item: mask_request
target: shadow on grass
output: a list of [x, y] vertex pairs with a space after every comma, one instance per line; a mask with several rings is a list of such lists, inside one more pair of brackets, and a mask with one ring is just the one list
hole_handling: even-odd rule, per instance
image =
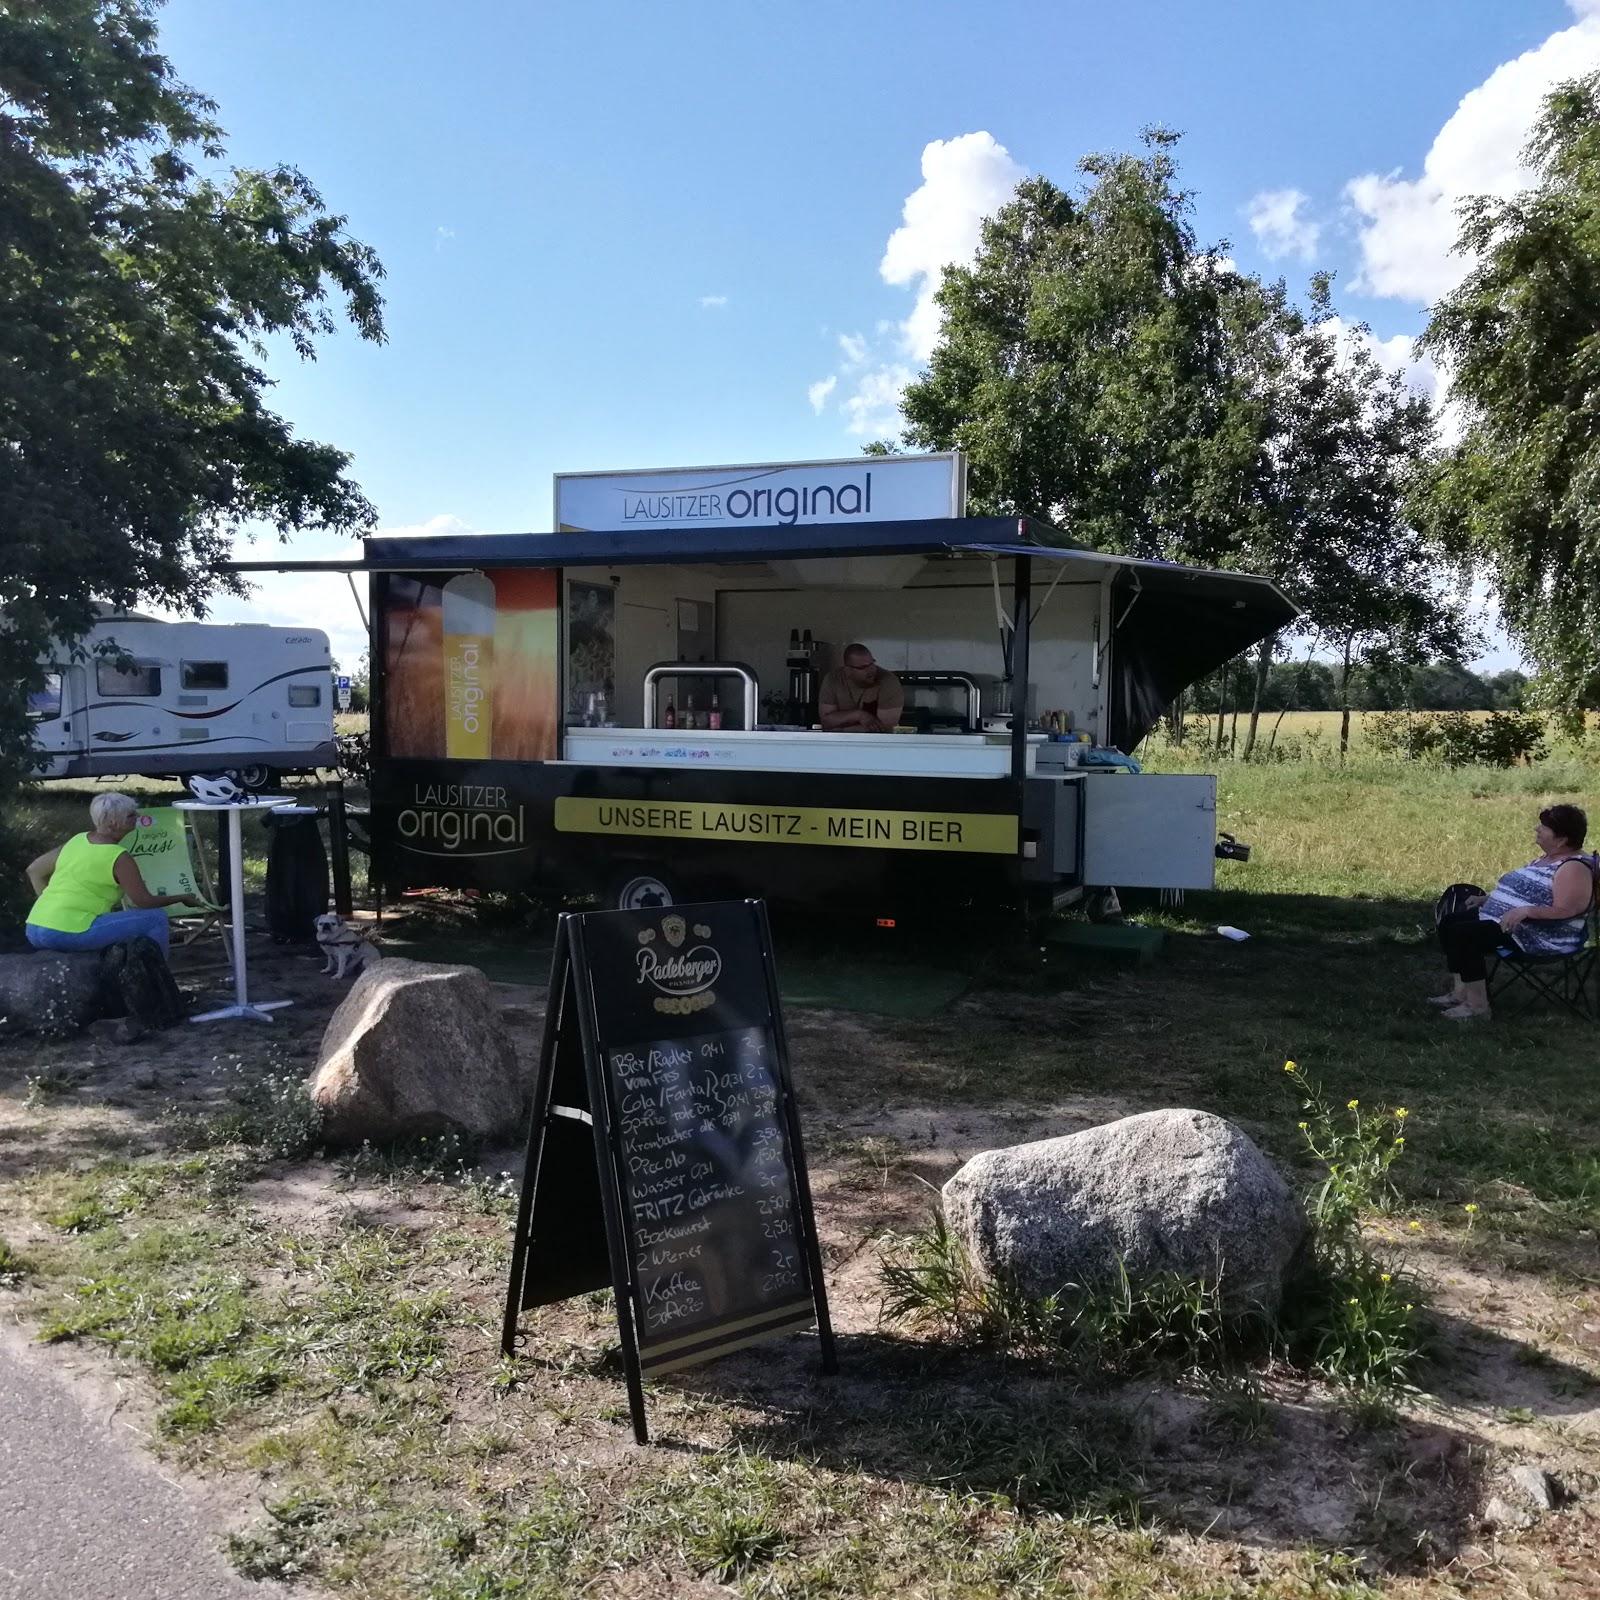
[[[1050, 1513], [1134, 1531], [1156, 1525], [1288, 1552], [1360, 1549], [1386, 1572], [1421, 1570], [1450, 1562], [1472, 1538], [1489, 1455], [1481, 1436], [1276, 1371], [1265, 1381], [1241, 1373], [1150, 1377], [1091, 1387], [1042, 1363], [926, 1344], [881, 1333], [842, 1337], [838, 1377], [819, 1376], [815, 1342], [793, 1340], [667, 1380], [698, 1398], [738, 1404], [754, 1414], [730, 1441], [739, 1449], [964, 1495], [1002, 1497], [1023, 1514]], [[1530, 1369], [1545, 1386], [1546, 1399], [1528, 1409], [1553, 1418], [1584, 1409], [1595, 1388], [1586, 1373], [1543, 1360]], [[1526, 1346], [1445, 1318], [1438, 1335], [1455, 1350], [1468, 1343], [1484, 1367], [1523, 1360]]]
[[1430, 902], [1400, 898], [1240, 892], [1197, 892], [1186, 894], [1178, 908], [1163, 908], [1154, 895], [1131, 892], [1123, 897], [1125, 909], [1142, 921], [1180, 933], [1214, 935], [1215, 926], [1224, 924], [1242, 928], [1254, 938], [1370, 944], [1430, 945], [1434, 937], [1433, 909]]

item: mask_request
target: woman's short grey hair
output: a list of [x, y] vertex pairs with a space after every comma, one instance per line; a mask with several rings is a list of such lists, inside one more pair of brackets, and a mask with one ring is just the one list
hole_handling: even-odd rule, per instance
[[91, 824], [96, 832], [119, 832], [124, 830], [138, 812], [138, 803], [127, 795], [113, 792], [97, 795], [91, 802], [89, 808]]

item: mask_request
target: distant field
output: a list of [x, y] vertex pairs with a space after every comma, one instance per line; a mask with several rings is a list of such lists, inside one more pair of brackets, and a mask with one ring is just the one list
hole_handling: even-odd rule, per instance
[[[1265, 745], [1276, 735], [1277, 742], [1311, 739], [1315, 743], [1336, 747], [1339, 739], [1341, 713], [1337, 711], [1290, 711], [1282, 714], [1280, 723], [1279, 713], [1263, 713], [1257, 741]], [[1351, 714], [1351, 748], [1356, 749], [1367, 743], [1363, 719], [1373, 714], [1353, 710]], [[1248, 713], [1242, 711], [1238, 719], [1238, 746], [1242, 749], [1248, 729]], [[1481, 709], [1465, 713], [1474, 719], [1487, 717], [1490, 713]], [[1211, 739], [1215, 740], [1216, 720], [1214, 715], [1208, 719]], [[1231, 713], [1228, 718], [1228, 727], [1231, 734], [1233, 723]]]

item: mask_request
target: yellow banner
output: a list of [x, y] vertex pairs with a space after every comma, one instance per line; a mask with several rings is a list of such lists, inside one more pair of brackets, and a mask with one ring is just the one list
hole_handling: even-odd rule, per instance
[[708, 802], [654, 802], [561, 797], [555, 801], [555, 828], [562, 832], [673, 837], [741, 842], [1013, 855], [1018, 848], [1018, 818], [1007, 814], [866, 810], [852, 808], [759, 806]]

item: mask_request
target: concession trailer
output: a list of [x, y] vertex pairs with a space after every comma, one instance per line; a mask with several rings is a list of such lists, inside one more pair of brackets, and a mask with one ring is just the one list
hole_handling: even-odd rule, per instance
[[[1141, 773], [1126, 758], [1181, 689], [1292, 620], [1296, 610], [1266, 578], [1111, 556], [1070, 546], [1056, 530], [1029, 518], [893, 514], [899, 465], [931, 460], [959, 476], [959, 459], [921, 457], [802, 464], [810, 476], [789, 502], [769, 479], [793, 468], [703, 469], [684, 474], [696, 495], [621, 481], [606, 527], [580, 527], [558, 480], [556, 533], [369, 537], [359, 566], [370, 579], [373, 865], [385, 893], [440, 886], [587, 896], [621, 907], [744, 896], [889, 917], [968, 906], [1048, 909], [1098, 887], [1210, 888], [1216, 867], [1215, 780], [1210, 775]], [[906, 709], [891, 732], [821, 732], [817, 715], [818, 678], [855, 641], [902, 681]]]

